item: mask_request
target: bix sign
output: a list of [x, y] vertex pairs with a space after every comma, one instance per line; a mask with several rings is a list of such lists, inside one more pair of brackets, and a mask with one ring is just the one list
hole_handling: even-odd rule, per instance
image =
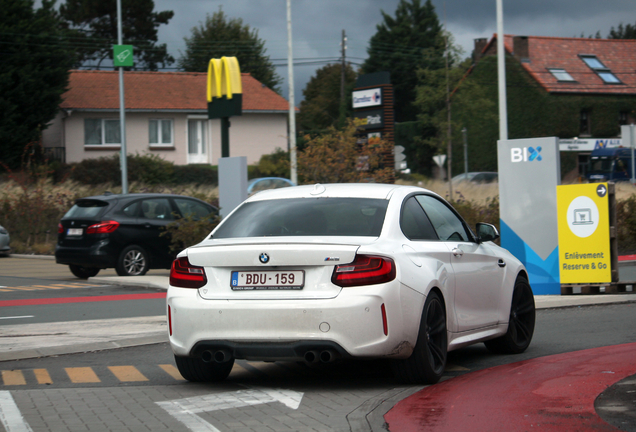
[[516, 163], [520, 162], [524, 162], [541, 161], [542, 159], [541, 153], [542, 147], [538, 146], [536, 147], [530, 147], [512, 148], [510, 149], [511, 155], [511, 162]]

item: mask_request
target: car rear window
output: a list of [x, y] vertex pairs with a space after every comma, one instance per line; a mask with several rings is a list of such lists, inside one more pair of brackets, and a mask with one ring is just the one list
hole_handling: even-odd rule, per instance
[[64, 218], [93, 218], [97, 216], [107, 205], [108, 207], [108, 202], [103, 201], [99, 200], [83, 200], [77, 202], [64, 216]]
[[264, 200], [247, 203], [243, 205], [217, 228], [214, 234], [214, 238], [227, 238], [277, 236], [379, 236], [385, 217], [388, 201], [381, 199], [353, 198], [301, 198], [297, 199]]

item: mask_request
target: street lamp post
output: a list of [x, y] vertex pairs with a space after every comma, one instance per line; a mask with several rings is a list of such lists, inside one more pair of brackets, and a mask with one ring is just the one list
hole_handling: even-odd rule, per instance
[[464, 155], [464, 168], [466, 174], [468, 171], [468, 163], [467, 142], [467, 131], [466, 127], [463, 127], [462, 130], [463, 137]]

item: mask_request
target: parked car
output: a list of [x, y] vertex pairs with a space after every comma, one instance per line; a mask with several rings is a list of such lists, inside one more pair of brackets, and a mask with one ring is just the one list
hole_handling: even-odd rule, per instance
[[250, 196], [260, 191], [264, 190], [282, 188], [293, 186], [297, 185], [290, 180], [285, 178], [277, 177], [264, 177], [252, 179], [248, 183], [247, 193], [249, 197]]
[[119, 276], [143, 275], [150, 269], [170, 268], [174, 257], [170, 250], [170, 239], [168, 235], [161, 236], [166, 226], [177, 218], [190, 214], [196, 217], [205, 217], [218, 209], [200, 200], [191, 197], [167, 194], [129, 194], [123, 195], [106, 194], [99, 196], [95, 196], [78, 199], [73, 207], [64, 215], [58, 226], [58, 240], [55, 252], [56, 263], [68, 265], [71, 272], [80, 279], [95, 276], [101, 269], [115, 268]]
[[0, 225], [0, 254], [9, 254], [10, 250], [11, 250], [10, 245], [10, 237], [9, 233], [4, 227]]
[[494, 352], [521, 353], [530, 345], [535, 323], [535, 303], [525, 267], [511, 253], [492, 242], [500, 237], [494, 225], [479, 223], [474, 233], [450, 204], [433, 192], [418, 187], [376, 184], [336, 184], [298, 187], [265, 191], [249, 198], [219, 224], [207, 239], [181, 252], [172, 267], [167, 295], [167, 311], [170, 344], [180, 373], [189, 381], [213, 381], [227, 378], [235, 359], [325, 362], [350, 358], [390, 358], [393, 372], [400, 381], [411, 383], [435, 383], [443, 375], [448, 351], [483, 341]]
[[463, 182], [469, 182], [475, 184], [484, 184], [496, 182], [498, 181], [498, 172], [468, 172], [453, 177], [452, 180], [453, 184], [457, 184]]

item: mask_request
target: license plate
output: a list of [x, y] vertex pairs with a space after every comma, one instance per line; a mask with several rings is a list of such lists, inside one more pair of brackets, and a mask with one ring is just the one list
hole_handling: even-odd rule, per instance
[[71, 228], [67, 230], [67, 235], [70, 236], [81, 236], [83, 233], [83, 229], [81, 228]]
[[257, 271], [251, 272], [237, 271], [233, 271], [231, 277], [231, 288], [234, 290], [299, 290], [303, 288], [304, 284], [304, 271]]

